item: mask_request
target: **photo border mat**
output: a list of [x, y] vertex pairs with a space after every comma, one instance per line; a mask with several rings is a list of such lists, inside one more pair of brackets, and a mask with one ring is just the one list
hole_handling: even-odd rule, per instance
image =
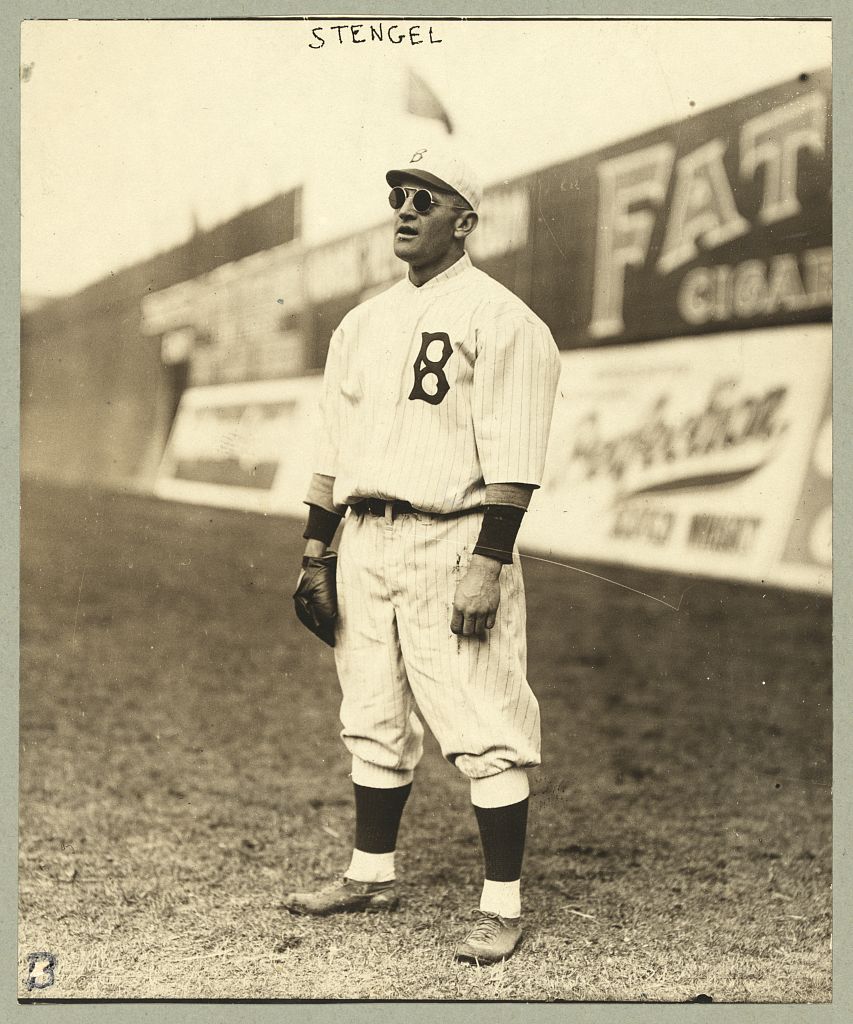
[[[853, 619], [853, 582], [849, 546], [843, 542], [851, 535], [851, 482], [847, 473], [836, 473], [834, 495], [835, 536], [833, 625], [834, 735], [834, 859], [833, 1000], [832, 1004], [691, 1004], [519, 1003], [307, 1003], [279, 1001], [169, 1002], [92, 1002], [36, 1000], [48, 1008], [33, 1011], [31, 1003], [18, 1003], [17, 868], [19, 450], [20, 112], [20, 21], [31, 19], [166, 19], [327, 17], [490, 18], [685, 18], [833, 18], [833, 65], [843, 69], [833, 82], [834, 139], [853, 138], [851, 119], [851, 11], [842, 4], [816, 0], [757, 0], [741, 4], [716, 0], [634, 0], [532, 4], [468, 0], [456, 4], [399, 0], [395, 3], [312, 3], [205, 0], [65, 0], [18, 0], [0, 8], [2, 99], [0, 182], [2, 189], [2, 229], [9, 243], [2, 247], [0, 281], [0, 405], [3, 532], [0, 536], [0, 581], [3, 613], [0, 634], [5, 713], [0, 717], [0, 843], [0, 942], [2, 970], [0, 1005], [5, 1020], [18, 1021], [35, 1012], [75, 1023], [93, 1020], [203, 1022], [265, 1020], [381, 1022], [405, 1018], [412, 1023], [463, 1020], [468, 1024], [497, 1020], [541, 1024], [564, 1020], [606, 1024], [629, 1021], [795, 1022], [800, 1024], [851, 1019], [853, 1012], [851, 965], [853, 902], [851, 890], [851, 758], [849, 725], [853, 718], [853, 690], [850, 683], [853, 661], [848, 640]], [[834, 347], [835, 466], [850, 465], [851, 353], [843, 342]], [[833, 262], [836, 280], [851, 281], [850, 231], [853, 207], [849, 188], [834, 189]], [[839, 340], [851, 337], [851, 289], [835, 293], [833, 319]], [[851, 147], [833, 148], [834, 180], [851, 182]]]

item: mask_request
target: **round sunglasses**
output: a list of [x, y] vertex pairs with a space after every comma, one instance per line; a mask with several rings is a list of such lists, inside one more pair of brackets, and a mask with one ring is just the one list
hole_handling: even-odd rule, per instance
[[468, 210], [470, 207], [438, 202], [428, 189], [421, 187], [417, 188], [411, 187], [396, 186], [391, 189], [388, 197], [390, 206], [396, 210], [401, 209], [405, 203], [408, 196], [412, 195], [412, 205], [416, 212], [423, 214], [428, 212], [432, 206], [444, 206], [456, 209]]

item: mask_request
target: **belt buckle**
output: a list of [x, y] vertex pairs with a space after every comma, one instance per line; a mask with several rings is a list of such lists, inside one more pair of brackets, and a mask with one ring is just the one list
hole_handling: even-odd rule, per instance
[[386, 524], [392, 524], [394, 519], [394, 502], [389, 500], [385, 501], [384, 516]]

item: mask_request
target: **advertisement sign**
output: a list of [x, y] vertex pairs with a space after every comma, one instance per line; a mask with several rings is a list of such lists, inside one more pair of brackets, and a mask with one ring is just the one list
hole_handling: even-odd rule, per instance
[[524, 298], [550, 326], [561, 349], [829, 319], [831, 303], [831, 83], [829, 71], [804, 76], [531, 176], [529, 186], [536, 199], [532, 238], [531, 294]]
[[[789, 543], [792, 522], [800, 507], [805, 475], [814, 451], [815, 436], [826, 399], [831, 370], [830, 327], [815, 325], [608, 349], [565, 353], [544, 481], [523, 527], [524, 545], [553, 558], [574, 557], [735, 579], [787, 582], [777, 568]], [[824, 444], [815, 459], [825, 473]], [[830, 576], [825, 570], [819, 585], [828, 590]]]
[[141, 303], [141, 330], [148, 335], [161, 335], [163, 362], [190, 361], [193, 384], [282, 377], [302, 373], [305, 367], [306, 345], [299, 319], [304, 305], [301, 252], [290, 244], [259, 252], [236, 262], [226, 263], [205, 275], [144, 296]]
[[828, 385], [822, 415], [819, 423], [798, 502], [780, 563], [774, 568], [771, 579], [784, 585], [800, 588], [825, 591], [831, 589], [832, 535], [832, 389]]
[[299, 515], [304, 513], [303, 501], [310, 478], [311, 455], [315, 442], [315, 416], [319, 401], [321, 378], [316, 378], [192, 388], [184, 393], [155, 483], [155, 492], [162, 497], [202, 504]]

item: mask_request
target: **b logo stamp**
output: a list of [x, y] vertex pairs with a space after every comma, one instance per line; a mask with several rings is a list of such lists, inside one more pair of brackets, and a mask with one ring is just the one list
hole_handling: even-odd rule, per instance
[[34, 952], [27, 955], [27, 990], [31, 991], [49, 988], [54, 984], [57, 962], [57, 958], [54, 954], [47, 952]]
[[422, 344], [413, 366], [414, 370], [414, 384], [408, 400], [422, 400], [432, 405], [440, 404], [451, 387], [443, 370], [452, 354], [452, 347], [448, 334], [444, 332], [422, 332]]
[[418, 162], [422, 160], [423, 156], [428, 150], [425, 148], [415, 151], [415, 152], [410, 159], [409, 163], [414, 163]]

